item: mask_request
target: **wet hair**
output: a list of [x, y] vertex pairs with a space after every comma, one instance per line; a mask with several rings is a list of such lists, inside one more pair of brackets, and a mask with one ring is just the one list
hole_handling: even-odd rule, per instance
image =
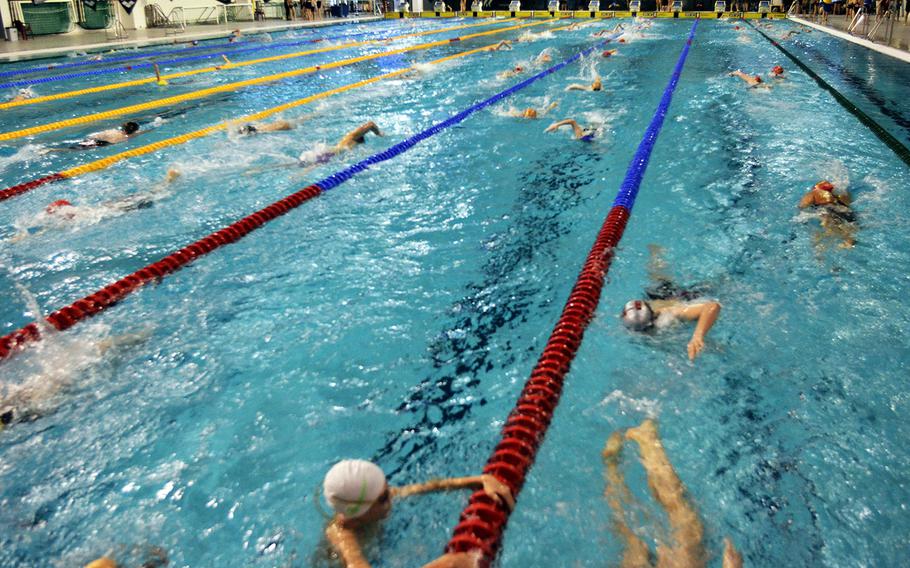
[[13, 408], [5, 408], [0, 414], [0, 426], [6, 426], [12, 423], [14, 418], [14, 412]]
[[140, 125], [135, 122], [131, 121], [123, 124], [122, 128], [125, 134], [129, 135], [135, 133], [140, 129]]
[[632, 300], [626, 303], [620, 315], [622, 321], [625, 327], [633, 331], [644, 331], [653, 326], [656, 318], [653, 310], [648, 302], [643, 300]]

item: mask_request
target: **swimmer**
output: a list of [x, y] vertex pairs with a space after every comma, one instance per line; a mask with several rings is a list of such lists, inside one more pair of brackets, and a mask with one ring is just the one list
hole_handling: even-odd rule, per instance
[[[614, 529], [625, 545], [620, 565], [626, 568], [672, 567], [677, 568], [704, 568], [707, 564], [707, 555], [704, 548], [704, 527], [697, 513], [686, 497], [686, 489], [673, 467], [660, 440], [656, 424], [653, 420], [647, 419], [640, 425], [626, 431], [624, 435], [620, 432], [614, 432], [609, 438], [602, 453], [605, 466], [606, 487], [604, 495], [613, 514]], [[640, 462], [646, 473], [648, 486], [656, 501], [666, 513], [670, 531], [668, 544], [658, 543], [656, 550], [656, 563], [652, 563], [650, 550], [645, 542], [637, 536], [627, 524], [624, 504], [640, 510], [625, 482], [619, 465], [624, 442], [634, 441], [639, 449]], [[742, 559], [729, 538], [725, 538], [722, 568], [742, 568]]]
[[[328, 542], [338, 554], [344, 566], [362, 568], [370, 566], [362, 551], [361, 540], [365, 531], [387, 517], [395, 500], [422, 493], [460, 489], [481, 489], [492, 499], [510, 510], [514, 507], [514, 499], [510, 489], [497, 478], [487, 474], [470, 477], [441, 479], [400, 487], [390, 487], [382, 470], [376, 465], [366, 460], [344, 460], [334, 465], [325, 476], [323, 487], [325, 497], [335, 513], [325, 532]], [[475, 566], [479, 558], [473, 554], [447, 554], [426, 566], [436, 568], [466, 566]]]
[[490, 51], [498, 51], [502, 49], [512, 50], [512, 42], [509, 40], [502, 40], [496, 45], [489, 48]]
[[598, 75], [590, 85], [573, 84], [566, 87], [565, 91], [594, 91], [602, 91], [602, 82], [600, 77]]
[[729, 76], [737, 77], [744, 81], [751, 88], [755, 88], [759, 87], [766, 88], [770, 88], [770, 85], [763, 82], [761, 76], [757, 75], [750, 75], [743, 73], [740, 69], [729, 73]]
[[594, 37], [601, 37], [615, 33], [623, 29], [622, 24], [619, 24], [612, 29], [605, 29], [598, 31], [591, 35]]
[[544, 50], [535, 58], [534, 63], [537, 65], [541, 65], [547, 63], [552, 63], [552, 58], [548, 51]]
[[609, 49], [611, 50], [606, 50], [602, 52], [601, 56], [605, 58], [611, 57], [617, 53], [619, 51], [616, 49]]
[[41, 228], [31, 227], [21, 231], [9, 239], [9, 243], [17, 243], [27, 238], [41, 235], [52, 229], [68, 226], [74, 221], [85, 219], [96, 221], [128, 212], [152, 207], [154, 203], [170, 195], [171, 191], [169, 186], [180, 177], [181, 173], [175, 169], [169, 169], [163, 182], [153, 187], [147, 192], [132, 195], [96, 206], [77, 206], [64, 199], [57, 200], [49, 204], [38, 220]]
[[35, 93], [29, 88], [23, 88], [18, 90], [17, 94], [8, 99], [8, 102], [19, 102], [35, 98]]
[[522, 111], [515, 108], [511, 107], [507, 113], [509, 116], [518, 118], [533, 119], [539, 118], [558, 106], [558, 101], [552, 103], [545, 108], [539, 111], [536, 109], [529, 107]]
[[771, 71], [772, 78], [781, 80], [785, 79], [784, 74], [784, 70], [782, 66], [776, 64]]
[[800, 32], [795, 30], [791, 30], [787, 32], [787, 33], [780, 37], [780, 41], [785, 41], [791, 39], [792, 37]]
[[627, 302], [620, 315], [623, 324], [632, 331], [643, 332], [664, 328], [676, 321], [696, 321], [695, 329], [687, 346], [689, 360], [694, 360], [704, 348], [704, 339], [716, 321], [721, 311], [721, 304], [715, 301], [704, 299], [700, 290], [696, 289], [685, 290], [679, 287], [662, 271], [667, 266], [662, 257], [663, 248], [649, 244], [650, 258], [648, 270], [652, 285], [645, 292], [646, 299], [638, 299]]
[[263, 133], [293, 130], [296, 126], [294, 122], [287, 120], [280, 119], [268, 124], [258, 123], [249, 123], [242, 126], [235, 131], [241, 135], [251, 135]]
[[808, 192], [801, 199], [798, 206], [801, 210], [811, 207], [819, 209], [819, 219], [823, 230], [816, 234], [815, 240], [816, 248], [819, 252], [823, 251], [822, 241], [828, 238], [835, 238], [841, 240], [840, 248], [851, 248], [855, 246], [856, 240], [855, 235], [858, 228], [856, 216], [851, 207], [852, 198], [846, 190], [835, 193], [835, 186], [828, 181], [820, 181]]
[[114, 144], [123, 142], [139, 134], [140, 126], [138, 123], [130, 121], [122, 124], [120, 128], [106, 130], [89, 135], [86, 139], [71, 147], [70, 149], [79, 150], [108, 146]]
[[550, 125], [545, 131], [547, 133], [555, 131], [564, 126], [570, 126], [572, 127], [575, 139], [587, 142], [592, 141], [596, 133], [596, 129], [585, 128], [581, 127], [574, 119], [565, 119]]
[[526, 70], [524, 67], [519, 65], [510, 70], [501, 72], [497, 74], [497, 78], [502, 79], [507, 79], [522, 73]]
[[61, 393], [71, 387], [77, 375], [93, 366], [111, 350], [145, 342], [151, 335], [151, 328], [141, 332], [119, 336], [81, 345], [78, 349], [74, 347], [68, 352], [66, 365], [51, 364], [44, 368], [42, 372], [29, 377], [21, 383], [15, 384], [0, 382], [0, 431], [20, 423], [32, 422], [56, 410], [56, 401]]

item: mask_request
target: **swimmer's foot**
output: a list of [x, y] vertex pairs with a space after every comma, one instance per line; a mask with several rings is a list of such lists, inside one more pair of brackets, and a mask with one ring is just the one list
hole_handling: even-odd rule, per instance
[[639, 444], [639, 446], [652, 443], [658, 438], [656, 422], [651, 419], [647, 419], [641, 423], [638, 427], [631, 428], [627, 430], [625, 436], [626, 440], [632, 440]]
[[619, 455], [622, 449], [623, 442], [622, 435], [617, 431], [612, 434], [608, 439], [602, 453], [602, 457], [605, 463], [615, 463], [619, 460]]

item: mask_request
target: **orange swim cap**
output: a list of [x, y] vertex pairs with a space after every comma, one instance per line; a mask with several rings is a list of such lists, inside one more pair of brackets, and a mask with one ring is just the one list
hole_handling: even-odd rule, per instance
[[623, 38], [618, 39], [619, 43], [624, 43], [627, 41]]
[[58, 208], [66, 206], [73, 206], [70, 202], [64, 199], [62, 199], [53, 202], [46, 207], [45, 211], [49, 214], [54, 214]]

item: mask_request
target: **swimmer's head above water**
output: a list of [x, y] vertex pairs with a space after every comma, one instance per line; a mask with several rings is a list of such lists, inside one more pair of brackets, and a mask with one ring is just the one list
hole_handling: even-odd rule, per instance
[[335, 512], [347, 520], [357, 519], [362, 522], [376, 521], [387, 517], [391, 508], [391, 492], [382, 469], [371, 462], [363, 460], [344, 460], [334, 465], [327, 473], [324, 479], [323, 488], [326, 499]]
[[69, 209], [74, 207], [72, 203], [64, 199], [60, 199], [51, 203], [45, 208], [45, 212], [50, 215], [61, 215], [65, 218], [72, 218], [74, 215], [73, 211]]
[[620, 315], [622, 321], [625, 327], [633, 331], [644, 331], [653, 326], [656, 318], [655, 314], [648, 302], [641, 300], [630, 300], [624, 307]]
[[824, 180], [817, 183], [813, 188], [818, 190], [825, 191], [833, 193], [835, 187], [830, 181]]
[[135, 122], [131, 121], [123, 124], [121, 127], [123, 131], [126, 135], [130, 135], [140, 130], [140, 125]]
[[784, 74], [784, 70], [782, 66], [778, 65], [772, 68], [771, 72], [773, 76], [781, 76]]

